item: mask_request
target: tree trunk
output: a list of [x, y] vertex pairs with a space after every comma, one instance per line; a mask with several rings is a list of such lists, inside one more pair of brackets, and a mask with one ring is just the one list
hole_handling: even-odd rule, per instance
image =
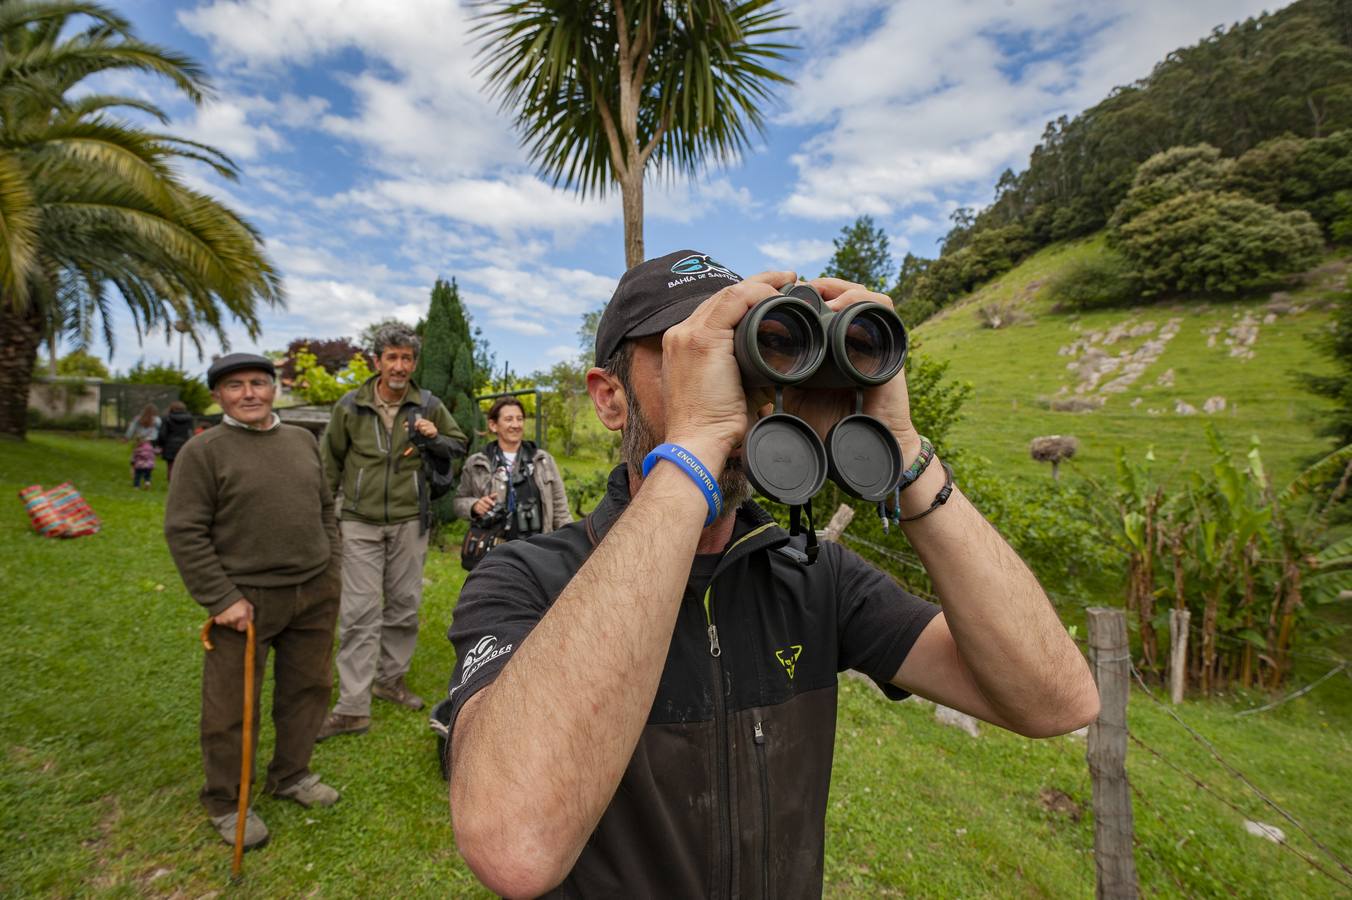
[[27, 421], [26, 412], [34, 365], [43, 330], [43, 318], [34, 306], [21, 313], [16, 313], [6, 299], [0, 299], [0, 437], [23, 439], [26, 434]]
[[636, 166], [620, 181], [622, 199], [626, 268], [633, 268], [645, 260], [644, 236], [643, 231], [644, 225], [643, 168]]
[[1206, 599], [1202, 627], [1202, 688], [1204, 695], [1210, 696], [1213, 690], [1216, 671], [1216, 655], [1215, 642], [1220, 590], [1214, 587]]

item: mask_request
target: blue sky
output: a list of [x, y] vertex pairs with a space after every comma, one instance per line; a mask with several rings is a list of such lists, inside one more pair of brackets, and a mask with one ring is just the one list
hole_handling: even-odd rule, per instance
[[[195, 109], [152, 80], [126, 77], [110, 87], [156, 100], [174, 114], [173, 131], [226, 150], [244, 169], [239, 182], [222, 182], [204, 169], [185, 172], [191, 182], [227, 201], [259, 227], [287, 285], [288, 308], [264, 316], [264, 335], [256, 344], [234, 327], [231, 349], [279, 349], [294, 337], [354, 336], [363, 325], [390, 315], [412, 322], [424, 311], [433, 279], [455, 277], [471, 315], [502, 362], [524, 374], [577, 352], [575, 333], [582, 314], [605, 303], [625, 264], [618, 192], [585, 201], [540, 179], [527, 163], [509, 121], [482, 91], [465, 4], [449, 0], [125, 0], [114, 4], [148, 40], [188, 52], [208, 67], [217, 92], [214, 101]], [[646, 248], [650, 257], [688, 246], [711, 253], [744, 276], [771, 267], [816, 274], [832, 255], [832, 239], [859, 214], [870, 214], [887, 231], [897, 263], [906, 251], [933, 257], [953, 208], [985, 205], [1003, 168], [1021, 169], [1048, 120], [1092, 106], [1114, 87], [1144, 76], [1167, 52], [1265, 8], [1255, 0], [948, 0], [783, 0], [801, 49], [784, 69], [795, 81], [766, 113], [767, 132], [735, 165], [711, 168], [693, 180], [651, 176], [646, 196]], [[177, 362], [177, 345], [154, 333], [140, 342], [124, 316], [112, 365], [123, 370], [138, 360]], [[220, 346], [208, 339], [204, 363], [188, 350], [187, 368], [200, 372]]]

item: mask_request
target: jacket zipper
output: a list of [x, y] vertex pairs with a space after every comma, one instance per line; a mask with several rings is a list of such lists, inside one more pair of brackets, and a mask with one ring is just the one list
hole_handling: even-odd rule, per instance
[[718, 783], [720, 813], [719, 818], [721, 857], [726, 879], [725, 888], [727, 897], [733, 896], [734, 874], [732, 870], [733, 841], [731, 815], [730, 758], [731, 754], [729, 726], [724, 695], [724, 684], [721, 647], [712, 611], [712, 584], [734, 549], [772, 527], [774, 523], [767, 523], [752, 530], [727, 547], [705, 593], [704, 607], [715, 681], [714, 691], [714, 713], [718, 746], [716, 756], [716, 772]]
[[732, 837], [731, 832], [729, 759], [730, 755], [728, 727], [726, 717], [723, 670], [717, 628], [712, 615], [712, 584], [706, 589], [704, 600], [709, 645], [715, 681], [713, 693], [717, 748], [716, 759], [716, 773], [719, 804], [719, 814], [718, 818], [720, 854], [725, 881], [726, 896], [732, 897]]
[[761, 721], [757, 720], [754, 725], [753, 738], [756, 750], [760, 778], [762, 825], [762, 897], [770, 898], [770, 829], [771, 825], [767, 759], [766, 754], [765, 736]]
[[390, 483], [392, 475], [393, 443], [393, 429], [389, 432], [384, 432], [383, 423], [383, 418], [378, 414], [376, 418], [377, 430], [383, 433], [387, 439], [385, 449], [386, 456], [385, 465], [384, 500], [384, 522], [388, 525], [390, 518]]

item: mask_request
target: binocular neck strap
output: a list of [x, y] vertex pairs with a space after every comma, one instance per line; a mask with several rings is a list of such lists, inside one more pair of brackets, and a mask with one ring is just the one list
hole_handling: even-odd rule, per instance
[[[805, 532], [806, 536], [805, 551], [809, 565], [814, 564], [820, 551], [813, 522], [811, 499], [809, 498], [803, 505], [790, 505], [790, 536], [793, 537]], [[805, 515], [806, 521], [806, 532], [802, 527], [802, 519]]]

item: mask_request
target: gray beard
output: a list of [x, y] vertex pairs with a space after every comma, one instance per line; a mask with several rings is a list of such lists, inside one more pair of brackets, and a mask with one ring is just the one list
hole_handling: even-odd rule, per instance
[[[629, 419], [622, 433], [621, 453], [631, 475], [641, 473], [644, 460], [648, 454], [662, 442], [651, 427], [634, 394], [631, 390], [627, 395]], [[717, 481], [722, 495], [724, 515], [731, 514], [752, 496], [752, 492], [740, 458], [729, 458]]]

